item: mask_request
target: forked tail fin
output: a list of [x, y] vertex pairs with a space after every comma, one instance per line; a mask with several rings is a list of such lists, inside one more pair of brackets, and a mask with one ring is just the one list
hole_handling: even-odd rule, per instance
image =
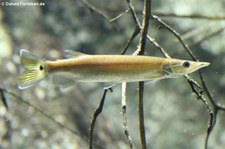
[[43, 79], [46, 75], [45, 65], [44, 61], [39, 58], [39, 57], [24, 49], [21, 49], [20, 52], [21, 61], [23, 66], [24, 66], [25, 70], [19, 77], [18, 80], [18, 85], [19, 89], [25, 89], [31, 86], [35, 83]]

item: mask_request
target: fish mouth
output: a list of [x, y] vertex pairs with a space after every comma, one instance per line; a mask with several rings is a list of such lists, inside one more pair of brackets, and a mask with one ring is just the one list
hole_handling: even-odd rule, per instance
[[199, 68], [202, 68], [210, 65], [210, 63], [208, 62], [198, 62], [200, 63]]

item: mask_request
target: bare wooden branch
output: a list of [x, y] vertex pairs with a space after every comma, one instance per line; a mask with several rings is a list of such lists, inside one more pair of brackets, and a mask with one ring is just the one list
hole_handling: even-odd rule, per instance
[[198, 87], [199, 89], [199, 85], [196, 85], [192, 79], [188, 78], [187, 79], [187, 80], [190, 85], [192, 89], [192, 93], [193, 91], [197, 97], [197, 99], [201, 100], [205, 106], [208, 112], [210, 117], [208, 125], [208, 128], [205, 141], [205, 149], [207, 149], [208, 143], [208, 139], [211, 132], [214, 126], [215, 126], [215, 122], [214, 113], [211, 109], [206, 100], [204, 96], [203, 95], [203, 91], [201, 87], [200, 89], [202, 90], [198, 91], [199, 90], [194, 87]]
[[[140, 33], [141, 29], [141, 25], [137, 17], [137, 15], [132, 4], [130, 0], [127, 0], [128, 5], [132, 15], [134, 21], [136, 26], [135, 29], [135, 30], [126, 46], [125, 47], [125, 48], [122, 53], [123, 54], [124, 54], [131, 43], [136, 36]], [[152, 43], [152, 45], [153, 45], [158, 49], [159, 49], [161, 53], [162, 53], [164, 57], [169, 58], [170, 58], [170, 57], [164, 49], [164, 48], [157, 43], [156, 40], [148, 35], [147, 36], [147, 37], [150, 43]]]
[[134, 144], [133, 144], [131, 136], [130, 136], [127, 124], [127, 120], [126, 107], [126, 82], [123, 82], [122, 85], [122, 98], [121, 103], [122, 107], [123, 123], [124, 132], [127, 138], [130, 148], [132, 149], [134, 148]]
[[[151, 0], [145, 0], [144, 7], [144, 17], [142, 25], [141, 38], [140, 36], [139, 46], [138, 48], [133, 55], [144, 55], [146, 43], [148, 31], [149, 26], [149, 22], [151, 15]], [[140, 82], [139, 83], [139, 106], [138, 104], [139, 110], [139, 125], [140, 133], [141, 143], [142, 149], [146, 149], [147, 148], [146, 141], [145, 131], [144, 120], [144, 107], [143, 103], [144, 95], [144, 82], [142, 81]]]
[[159, 18], [157, 16], [153, 15], [153, 19], [157, 20], [160, 24], [173, 34], [179, 41], [187, 52], [191, 58], [195, 61], [197, 61], [197, 59], [189, 48], [184, 42], [178, 32], [171, 27]]
[[125, 10], [125, 11], [121, 13], [115, 17], [109, 20], [109, 22], [112, 22], [120, 18], [121, 17], [123, 17], [121, 16], [129, 11], [127, 10]]
[[122, 55], [126, 53], [127, 49], [128, 49], [132, 42], [135, 38], [140, 32], [140, 28], [136, 26], [134, 31], [130, 38], [127, 42], [125, 46], [125, 47], [121, 53]]
[[102, 112], [106, 96], [108, 90], [111, 90], [112, 92], [111, 88], [108, 88], [104, 89], [104, 92], [102, 97], [98, 106], [95, 110], [92, 117], [89, 130], [89, 149], [93, 149], [93, 139], [94, 131], [95, 123], [99, 114]]

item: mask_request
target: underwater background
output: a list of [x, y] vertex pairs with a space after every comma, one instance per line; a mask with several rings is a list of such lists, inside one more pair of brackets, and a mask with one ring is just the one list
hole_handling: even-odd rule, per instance
[[[48, 148], [55, 149], [88, 149], [88, 142], [89, 126], [94, 110], [98, 105], [103, 93], [103, 88], [110, 84], [98, 83], [76, 83], [71, 87], [63, 90], [52, 84], [50, 79], [46, 79], [25, 90], [19, 90], [17, 86], [17, 78], [22, 72], [19, 54], [19, 49], [26, 49], [46, 59], [53, 60], [64, 58], [63, 51], [68, 49], [89, 54], [120, 54], [136, 28], [134, 22], [126, 1], [116, 0], [69, 0], [65, 1], [43, 0], [1, 0], [0, 13], [0, 87], [3, 94], [0, 104], [0, 149], [44, 149]], [[199, 149], [204, 148], [209, 120], [209, 114], [203, 103], [197, 99], [184, 77], [166, 79], [152, 83], [146, 83], [144, 95], [144, 112], [146, 136], [146, 141], [148, 148], [159, 149]], [[225, 24], [225, 2], [221, 0], [214, 1], [208, 0], [185, 0], [181, 1], [169, 0], [154, 0], [152, 4], [152, 11], [179, 33], [199, 61], [204, 61], [212, 63], [202, 71], [205, 81], [217, 104], [225, 107], [225, 66], [225, 36], [224, 32]], [[108, 92], [103, 110], [96, 122], [94, 133], [94, 148], [103, 149], [130, 149], [124, 131], [121, 104], [121, 85], [113, 86], [113, 92]], [[192, 60], [176, 38], [156, 21], [150, 20], [149, 33], [173, 58]], [[127, 120], [129, 132], [134, 144], [135, 148], [141, 148], [139, 133], [138, 108], [138, 83], [127, 83]], [[225, 114], [222, 110], [217, 113], [216, 124], [209, 138], [208, 149], [223, 149], [225, 145]], [[163, 57], [161, 53], [148, 41], [146, 47], [146, 55]], [[133, 4], [141, 23], [142, 21], [143, 1], [133, 0]], [[140, 36], [138, 34], [125, 54], [130, 55], [137, 49]], [[189, 75], [200, 83], [198, 72]], [[122, 13], [120, 17], [110, 22], [109, 20], [116, 17]], [[8, 110], [3, 102], [7, 102]]]

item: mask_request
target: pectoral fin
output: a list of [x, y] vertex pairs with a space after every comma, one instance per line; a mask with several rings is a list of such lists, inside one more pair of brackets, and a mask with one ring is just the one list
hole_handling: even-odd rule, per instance
[[171, 68], [170, 64], [167, 64], [163, 65], [163, 69], [162, 67], [163, 73], [167, 76], [169, 76], [173, 73]]

